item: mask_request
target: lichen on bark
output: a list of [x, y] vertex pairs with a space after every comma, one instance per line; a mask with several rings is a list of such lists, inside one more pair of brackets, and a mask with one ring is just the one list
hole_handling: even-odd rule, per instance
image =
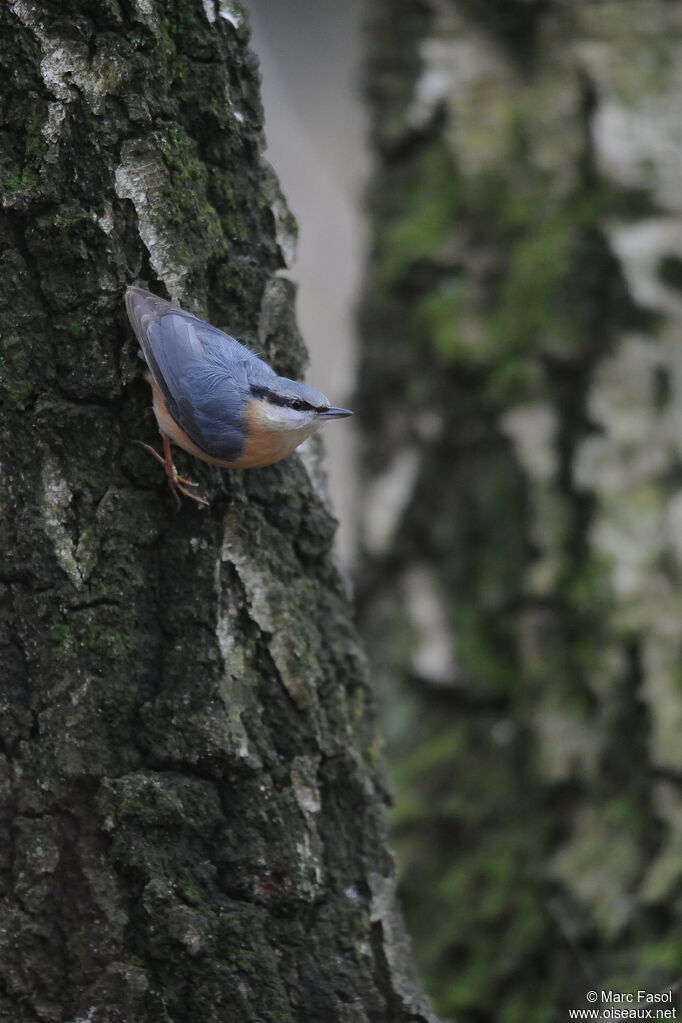
[[156, 439], [148, 389], [121, 303], [125, 286], [135, 280], [176, 299], [263, 351], [282, 373], [301, 373], [306, 355], [294, 323], [292, 285], [277, 276], [293, 237], [292, 223], [271, 171], [264, 163], [256, 57], [248, 50], [248, 24], [238, 3], [138, 0], [131, 4], [13, 0], [0, 17], [0, 61], [4, 74], [0, 233], [1, 448], [0, 641], [0, 813], [5, 840], [0, 845], [0, 1019], [20, 1023], [147, 1023], [432, 1020], [410, 980], [394, 913], [376, 906], [375, 889], [393, 876], [382, 823], [386, 793], [377, 768], [367, 679], [343, 586], [330, 558], [335, 521], [321, 496], [318, 474], [297, 458], [243, 477], [178, 460], [212, 500], [206, 513], [187, 505], [176, 515], [160, 469], [132, 441]]

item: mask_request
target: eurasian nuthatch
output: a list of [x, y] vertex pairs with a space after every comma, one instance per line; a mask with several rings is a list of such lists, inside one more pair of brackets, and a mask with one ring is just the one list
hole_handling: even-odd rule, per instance
[[235, 339], [167, 301], [140, 288], [129, 287], [125, 297], [128, 314], [149, 369], [148, 379], [152, 387], [154, 411], [163, 440], [164, 457], [147, 444], [141, 445], [164, 465], [170, 486], [179, 504], [178, 492], [204, 505], [206, 501], [186, 489], [197, 485], [178, 475], [172, 460], [171, 441], [204, 462], [231, 468], [263, 467], [284, 458], [328, 420], [350, 416], [350, 410], [332, 407], [324, 394], [304, 384], [277, 375], [271, 367]]

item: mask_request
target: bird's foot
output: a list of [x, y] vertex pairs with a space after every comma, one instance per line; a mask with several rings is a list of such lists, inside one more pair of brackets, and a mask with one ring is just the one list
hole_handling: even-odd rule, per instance
[[201, 506], [208, 506], [208, 501], [187, 489], [187, 487], [198, 487], [199, 484], [179, 475], [171, 457], [170, 444], [164, 437], [164, 450], [166, 454], [165, 458], [151, 446], [141, 441], [136, 441], [141, 447], [155, 458], [164, 467], [170, 488], [175, 498], [178, 509], [181, 507], [180, 494], [196, 502]]

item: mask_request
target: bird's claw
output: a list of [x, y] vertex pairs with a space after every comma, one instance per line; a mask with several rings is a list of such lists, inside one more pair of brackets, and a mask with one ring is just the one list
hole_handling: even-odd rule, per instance
[[208, 501], [197, 494], [195, 494], [186, 489], [186, 486], [196, 487], [198, 484], [186, 480], [176, 474], [174, 476], [168, 475], [168, 479], [169, 485], [174, 493], [179, 508], [180, 506], [180, 501], [178, 497], [178, 493], [194, 501], [204, 507], [208, 506]]
[[201, 506], [208, 506], [208, 501], [185, 488], [190, 487], [197, 488], [199, 484], [179, 475], [175, 466], [170, 458], [170, 443], [166, 449], [167, 441], [164, 437], [164, 449], [167, 455], [166, 459], [151, 446], [141, 441], [136, 441], [141, 447], [155, 458], [165, 469], [169, 485], [174, 495], [178, 509], [181, 507], [180, 494], [196, 502]]

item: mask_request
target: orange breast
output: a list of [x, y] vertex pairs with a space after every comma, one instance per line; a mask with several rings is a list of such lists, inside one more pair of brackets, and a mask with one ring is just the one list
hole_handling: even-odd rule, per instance
[[275, 429], [264, 413], [267, 406], [264, 402], [256, 400], [248, 403], [245, 416], [248, 440], [240, 458], [230, 465], [234, 468], [250, 468], [266, 466], [274, 463], [287, 456], [316, 430], [317, 424], [297, 430]]
[[238, 460], [228, 462], [212, 457], [201, 450], [177, 423], [170, 414], [163, 394], [150, 377], [153, 394], [154, 411], [161, 433], [165, 435], [175, 444], [194, 456], [208, 463], [230, 468], [251, 468], [269, 465], [287, 456], [309, 436], [316, 430], [316, 424], [302, 430], [289, 430], [273, 429], [262, 410], [263, 402], [256, 400], [248, 403], [245, 416], [248, 440]]

